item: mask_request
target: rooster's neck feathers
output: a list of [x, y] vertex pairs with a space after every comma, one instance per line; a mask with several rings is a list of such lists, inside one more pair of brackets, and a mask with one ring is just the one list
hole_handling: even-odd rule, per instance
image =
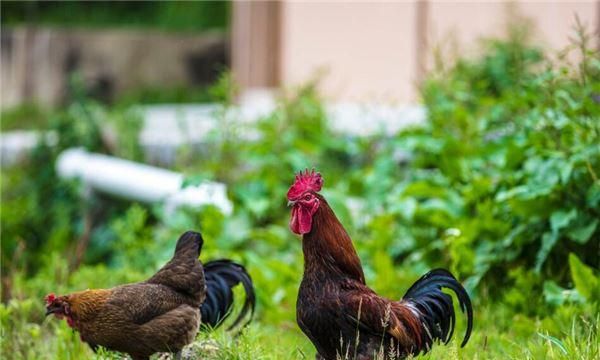
[[316, 273], [324, 269], [342, 275], [348, 276], [365, 284], [364, 276], [360, 260], [352, 244], [350, 237], [326, 201], [321, 195], [316, 195], [321, 202], [318, 210], [313, 216], [313, 222], [311, 231], [303, 236], [303, 249], [305, 260], [305, 273], [308, 274]]

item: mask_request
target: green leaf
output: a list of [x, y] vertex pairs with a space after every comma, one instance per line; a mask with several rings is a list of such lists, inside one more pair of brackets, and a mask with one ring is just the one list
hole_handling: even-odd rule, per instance
[[551, 343], [557, 346], [563, 353], [563, 354], [567, 355], [568, 353], [564, 345], [560, 340], [555, 337], [545, 334], [539, 333], [538, 331], [538, 335]]
[[555, 306], [559, 306], [564, 304], [568, 302], [579, 303], [584, 303], [585, 299], [579, 293], [576, 289], [565, 289], [556, 284], [554, 281], [549, 280], [544, 282], [543, 288], [543, 292], [546, 303]]
[[575, 254], [571, 253], [569, 255], [569, 265], [576, 290], [589, 301], [598, 301], [600, 294], [600, 281], [591, 268], [581, 262]]
[[536, 257], [535, 271], [538, 272], [540, 271], [543, 264], [546, 260], [548, 255], [552, 249], [555, 245], [559, 237], [558, 232], [545, 232], [542, 237], [542, 244], [540, 249]]
[[586, 197], [586, 201], [588, 206], [592, 208], [594, 208], [600, 204], [600, 184], [597, 183], [599, 182], [594, 182], [587, 192]]
[[570, 162], [567, 162], [561, 167], [560, 172], [561, 181], [563, 185], [568, 183], [571, 176], [572, 171], [574, 165], [572, 161], [568, 161]]
[[526, 228], [525, 224], [520, 224], [509, 232], [505, 238], [501, 241], [501, 243], [503, 247], [508, 249], [509, 248], [513, 245], [514, 240], [523, 233], [526, 229]]
[[583, 244], [587, 243], [594, 233], [600, 220], [596, 219], [586, 225], [584, 225], [568, 230], [567, 234], [569, 238], [578, 243]]
[[550, 218], [551, 231], [543, 234], [542, 239], [542, 244], [536, 258], [535, 270], [539, 272], [547, 257], [560, 237], [561, 230], [569, 225], [573, 219], [577, 217], [577, 209], [572, 209], [569, 211], [563, 211], [561, 210], [553, 212]]
[[560, 180], [559, 176], [559, 172], [565, 163], [564, 159], [556, 157], [547, 158], [537, 157], [531, 157], [526, 162], [524, 166], [526, 171], [529, 176], [529, 186], [535, 195], [540, 191], [544, 192], [551, 191]]
[[526, 185], [522, 185], [510, 189], [505, 191], [502, 191], [497, 194], [495, 198], [496, 201], [501, 202], [505, 201], [514, 197], [522, 195], [528, 193], [529, 189]]
[[552, 232], [557, 232], [562, 229], [569, 225], [572, 220], [576, 218], [577, 214], [577, 209], [572, 209], [569, 211], [563, 211], [561, 210], [553, 212], [550, 219], [551, 226]]
[[181, 185], [182, 190], [184, 188], [190, 187], [197, 186], [203, 183], [207, 180], [207, 177], [203, 174], [195, 174], [184, 177], [184, 178]]
[[397, 213], [401, 215], [404, 220], [408, 221], [412, 221], [415, 213], [417, 209], [418, 205], [417, 201], [412, 197], [407, 197], [402, 199], [391, 202], [389, 209], [390, 212]]

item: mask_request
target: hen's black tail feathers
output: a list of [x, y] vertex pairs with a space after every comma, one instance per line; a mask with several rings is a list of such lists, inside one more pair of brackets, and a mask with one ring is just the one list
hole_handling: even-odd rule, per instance
[[454, 277], [449, 271], [442, 269], [435, 269], [424, 275], [410, 287], [403, 298], [417, 309], [420, 314], [420, 320], [424, 328], [420, 338], [421, 349], [415, 349], [417, 353], [423, 351], [427, 352], [431, 347], [435, 340], [440, 340], [447, 344], [452, 337], [456, 323], [452, 297], [446, 293], [442, 292], [442, 288], [448, 288], [456, 293], [462, 312], [466, 311], [467, 319], [467, 329], [461, 347], [466, 345], [470, 337], [473, 324], [472, 306], [469, 296], [464, 288]]
[[226, 259], [222, 259], [208, 262], [204, 266], [204, 272], [207, 289], [205, 302], [201, 305], [201, 318], [203, 324], [214, 328], [220, 325], [230, 314], [234, 302], [233, 287], [241, 283], [244, 289], [246, 297], [239, 314], [233, 323], [228, 329], [231, 330], [240, 324], [247, 314], [251, 314], [244, 326], [251, 321], [254, 311], [256, 301], [253, 284], [250, 276], [242, 265], [238, 264]]

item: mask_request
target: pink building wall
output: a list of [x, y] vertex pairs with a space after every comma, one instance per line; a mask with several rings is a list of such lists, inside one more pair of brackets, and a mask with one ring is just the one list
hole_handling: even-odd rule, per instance
[[[481, 37], [500, 36], [506, 34], [507, 24], [517, 17], [525, 17], [533, 23], [532, 39], [545, 48], [556, 50], [564, 48], [574, 34], [575, 14], [592, 30], [598, 31], [600, 16], [600, 1], [483, 1], [405, 1], [401, 2], [289, 1], [274, 4], [270, 13], [278, 16], [268, 16], [272, 29], [279, 29], [275, 42], [261, 42], [266, 36], [249, 24], [244, 31], [237, 30], [235, 20], [232, 31], [234, 44], [241, 39], [252, 38], [252, 43], [264, 45], [241, 53], [232, 48], [234, 72], [241, 73], [235, 63], [243, 63], [246, 69], [255, 69], [253, 73], [274, 72], [269, 81], [258, 79], [241, 84], [246, 88], [275, 86], [294, 86], [321, 75], [321, 88], [325, 96], [334, 100], [404, 103], [418, 101], [418, 82], [433, 62], [433, 49], [439, 49], [448, 56], [476, 54]], [[277, 66], [266, 66], [253, 59], [261, 59], [258, 55], [266, 46], [268, 55], [277, 59]], [[234, 18], [240, 6], [234, 4]], [[236, 16], [244, 18], [244, 11], [239, 11]]]

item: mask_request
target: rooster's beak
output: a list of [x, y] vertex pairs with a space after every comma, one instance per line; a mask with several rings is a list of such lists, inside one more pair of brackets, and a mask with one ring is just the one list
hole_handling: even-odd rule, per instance
[[296, 201], [288, 201], [287, 206], [289, 207], [295, 205]]
[[55, 311], [55, 309], [49, 308], [47, 308], [46, 311], [45, 316], [47, 317], [49, 315], [54, 313]]

